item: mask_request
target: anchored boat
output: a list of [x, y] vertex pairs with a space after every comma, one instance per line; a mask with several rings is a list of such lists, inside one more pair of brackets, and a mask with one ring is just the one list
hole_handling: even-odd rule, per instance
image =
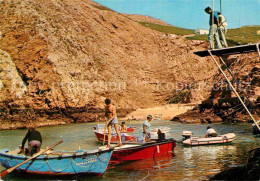
[[233, 133], [229, 133], [215, 137], [210, 137], [206, 138], [202, 137], [192, 137], [192, 136], [189, 138], [183, 141], [183, 144], [188, 145], [195, 146], [202, 145], [219, 144], [228, 143], [233, 141], [236, 137], [237, 136]]
[[[155, 140], [145, 143], [133, 143], [124, 145], [121, 147], [115, 147], [110, 162], [116, 164], [128, 161], [133, 161], [145, 159], [152, 158], [164, 155], [173, 152], [176, 145], [176, 140], [172, 139], [162, 140], [163, 141]], [[99, 147], [102, 149], [106, 149], [106, 146], [102, 146], [104, 147]]]
[[[55, 176], [70, 175], [95, 175], [99, 176], [103, 175], [106, 170], [112, 154], [114, 150], [110, 149], [105, 150], [91, 152], [87, 152], [83, 150], [79, 150], [75, 152], [50, 152], [46, 154], [40, 156], [26, 163], [15, 169], [17, 171], [26, 173], [30, 174], [43, 175], [51, 175]], [[13, 167], [26, 160], [30, 157], [24, 155], [18, 154], [18, 151], [10, 151], [6, 149], [0, 151], [0, 162], [5, 168], [9, 168]]]
[[[137, 142], [137, 140], [135, 136], [128, 135], [127, 133], [120, 133], [123, 144], [125, 142]], [[103, 142], [104, 137], [104, 133], [94, 130], [95, 135], [97, 138], [99, 142]], [[118, 143], [119, 141], [117, 135], [118, 134], [112, 134], [111, 137], [111, 143]], [[108, 137], [107, 133], [105, 136], [105, 143], [107, 143]]]

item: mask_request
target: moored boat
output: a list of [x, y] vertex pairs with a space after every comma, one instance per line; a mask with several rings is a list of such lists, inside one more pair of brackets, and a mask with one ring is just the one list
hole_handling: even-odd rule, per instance
[[[98, 125], [93, 127], [93, 131], [94, 130], [101, 132], [104, 132], [104, 128], [105, 124], [98, 124]], [[127, 129], [126, 133], [133, 132], [135, 131], [136, 127], [134, 126], [130, 126], [132, 127], [127, 127]], [[112, 127], [112, 132], [115, 133], [114, 127], [113, 129]]]
[[[125, 133], [120, 133], [123, 144], [125, 142], [137, 142], [136, 137], [134, 136], [129, 135]], [[104, 133], [100, 132], [95, 130], [94, 132], [99, 142], [103, 142], [104, 137]], [[117, 135], [118, 134], [112, 134], [111, 137], [111, 143], [118, 143], [119, 141]], [[105, 136], [105, 143], [107, 143], [108, 137], [107, 133]]]
[[168, 133], [169, 132], [171, 128], [163, 126], [163, 127], [154, 128], [150, 130], [151, 132], [151, 134], [157, 134], [160, 129], [161, 133]]
[[[164, 155], [168, 153], [172, 153], [173, 152], [176, 145], [176, 140], [174, 140], [173, 138], [161, 141], [153, 141], [145, 143], [133, 143], [124, 145], [121, 147], [115, 147], [113, 153], [111, 157], [110, 163], [120, 163], [128, 161], [132, 161], [145, 159], [152, 158]], [[103, 149], [107, 149], [105, 147], [104, 145]]]
[[[105, 150], [91, 152], [87, 152], [83, 150], [79, 150], [75, 152], [50, 152], [47, 154], [41, 155], [34, 159], [26, 163], [15, 169], [17, 171], [29, 174], [44, 175], [60, 176], [67, 175], [95, 175], [99, 176], [103, 175], [106, 170], [112, 154], [114, 150], [110, 149]], [[0, 151], [0, 162], [5, 168], [9, 168], [13, 167], [26, 160], [31, 157], [23, 155], [17, 153], [17, 151], [10, 151], [6, 149]]]
[[202, 145], [219, 144], [228, 143], [233, 141], [236, 137], [237, 136], [233, 133], [229, 133], [215, 137], [210, 137], [206, 138], [202, 137], [192, 137], [183, 141], [183, 144], [188, 145], [195, 146]]

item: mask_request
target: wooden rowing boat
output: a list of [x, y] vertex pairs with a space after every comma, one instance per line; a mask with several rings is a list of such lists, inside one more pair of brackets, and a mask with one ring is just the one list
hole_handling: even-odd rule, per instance
[[[29, 174], [44, 175], [53, 175], [57, 176], [70, 175], [99, 175], [97, 176], [103, 175], [106, 170], [112, 154], [114, 150], [110, 149], [106, 149], [108, 150], [103, 150], [88, 152], [81, 150], [72, 153], [70, 152], [48, 153], [40, 156], [22, 165], [15, 170], [17, 171]], [[4, 150], [0, 150], [0, 161], [2, 165], [6, 168], [11, 168], [28, 159], [29, 157], [24, 155], [18, 154], [17, 151], [10, 151], [6, 149], [2, 149]]]

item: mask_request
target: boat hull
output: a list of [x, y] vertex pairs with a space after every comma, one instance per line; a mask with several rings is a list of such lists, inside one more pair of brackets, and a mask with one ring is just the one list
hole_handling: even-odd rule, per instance
[[192, 137], [189, 139], [184, 140], [183, 143], [183, 144], [187, 145], [196, 146], [202, 145], [219, 144], [228, 143], [233, 141], [236, 137], [237, 136], [233, 133], [227, 133], [229, 134], [225, 134], [217, 137], [201, 138], [196, 137]]
[[[61, 154], [53, 156], [42, 155], [22, 165], [15, 170], [17, 171], [24, 172], [28, 174], [43, 175], [61, 176], [66, 175], [95, 175], [99, 176], [103, 175], [106, 170], [112, 154], [114, 150], [103, 150], [105, 151], [90, 152], [92, 153], [82, 152], [76, 152], [72, 154]], [[9, 150], [0, 150], [0, 162], [5, 168], [9, 168], [13, 167], [29, 158], [23, 155], [19, 155], [9, 154]]]
[[173, 152], [176, 145], [176, 140], [172, 139], [169, 139], [165, 141], [151, 142], [138, 145], [134, 145], [125, 147], [117, 147], [115, 148], [111, 158], [110, 163], [120, 163], [128, 161], [132, 161], [145, 159], [152, 158], [164, 155], [171, 152], [172, 153]]

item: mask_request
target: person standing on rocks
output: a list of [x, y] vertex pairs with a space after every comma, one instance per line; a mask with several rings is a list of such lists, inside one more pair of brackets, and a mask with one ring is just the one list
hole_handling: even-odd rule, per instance
[[106, 123], [106, 125], [108, 129], [108, 142], [107, 147], [110, 148], [110, 144], [112, 131], [112, 126], [114, 125], [115, 130], [117, 134], [119, 141], [119, 145], [121, 148], [122, 144], [121, 137], [118, 126], [118, 121], [116, 113], [116, 108], [115, 106], [111, 104], [111, 100], [107, 98], [105, 101], [105, 116], [107, 120]]
[[[206, 7], [208, 8], [205, 8], [205, 12], [210, 15], [209, 23], [210, 27], [209, 32], [208, 39], [210, 43], [210, 49], [214, 49], [214, 42], [215, 44], [214, 39], [215, 39], [218, 48], [222, 48], [219, 37], [218, 32], [218, 27], [219, 23], [218, 16], [217, 12], [215, 10], [212, 14], [212, 10], [210, 7]], [[213, 23], [212, 20], [212, 16], [213, 14], [214, 18]]]

